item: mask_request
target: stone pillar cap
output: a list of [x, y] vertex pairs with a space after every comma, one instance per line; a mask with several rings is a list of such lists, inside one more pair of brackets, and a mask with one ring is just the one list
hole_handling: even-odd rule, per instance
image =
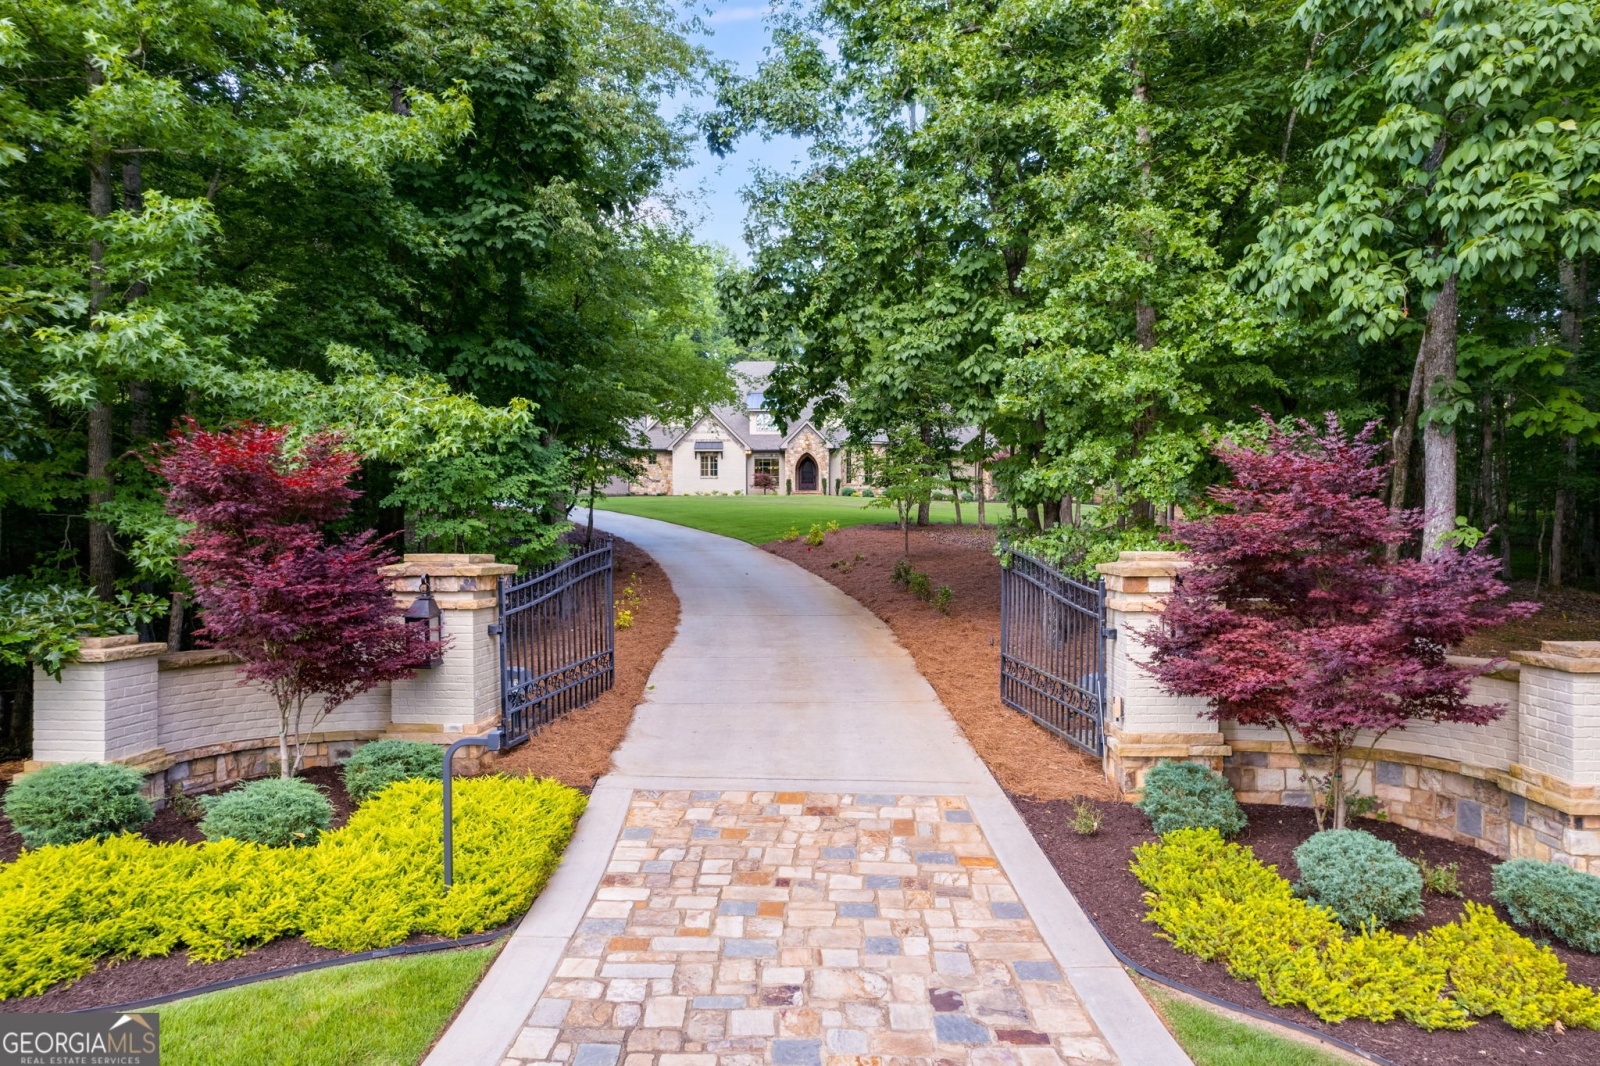
[[388, 578], [421, 577], [425, 575], [432, 577], [495, 577], [516, 573], [516, 565], [496, 563], [494, 555], [462, 554], [425, 554], [406, 554], [400, 563], [392, 564], [380, 568], [379, 573]]
[[167, 643], [140, 643], [139, 638], [135, 633], [103, 637], [84, 637], [80, 639], [79, 648], [71, 660], [82, 663], [104, 663], [156, 656], [164, 654], [169, 650]]
[[1181, 570], [1193, 565], [1184, 552], [1172, 551], [1123, 551], [1116, 562], [1096, 564], [1096, 569], [1100, 574], [1111, 577], [1173, 577]]
[[1542, 641], [1540, 651], [1512, 651], [1507, 657], [1518, 663], [1573, 673], [1600, 673], [1600, 641]]

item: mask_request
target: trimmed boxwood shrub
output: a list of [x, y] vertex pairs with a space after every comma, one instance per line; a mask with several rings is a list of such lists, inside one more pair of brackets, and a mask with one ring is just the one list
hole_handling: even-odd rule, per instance
[[138, 827], [153, 818], [152, 805], [140, 794], [145, 775], [131, 767], [115, 764], [79, 762], [50, 766], [17, 777], [5, 794], [4, 805], [6, 813], [27, 847], [34, 848], [52, 844], [69, 844], [104, 837]]
[[1162, 835], [1175, 830], [1189, 828], [1211, 828], [1226, 836], [1234, 836], [1243, 831], [1248, 823], [1226, 779], [1208, 767], [1190, 762], [1163, 761], [1150, 768], [1145, 774], [1143, 794], [1138, 806], [1151, 820], [1154, 831]]
[[304, 779], [260, 779], [216, 796], [201, 797], [200, 801], [206, 812], [198, 827], [208, 840], [217, 841], [225, 838], [256, 843], [270, 847], [303, 847], [313, 845], [328, 828], [333, 814], [332, 803], [316, 786]]
[[1600, 993], [1569, 981], [1565, 965], [1547, 948], [1537, 945], [1498, 919], [1490, 908], [1467, 901], [1460, 918], [1409, 938], [1379, 928], [1349, 936], [1328, 910], [1296, 897], [1289, 883], [1255, 858], [1250, 848], [1226, 842], [1214, 830], [1180, 830], [1158, 842], [1136, 846], [1132, 871], [1147, 890], [1148, 918], [1178, 950], [1226, 965], [1233, 976], [1255, 981], [1271, 1004], [1304, 1007], [1328, 1023], [1357, 1018], [1386, 1023], [1399, 1016], [1425, 1029], [1462, 1029], [1481, 1017], [1499, 1017], [1518, 1030], [1581, 1026], [1600, 1029]]
[[230, 839], [198, 845], [156, 844], [133, 834], [24, 853], [17, 861], [0, 866], [0, 999], [33, 994], [82, 976], [104, 958], [161, 957], [186, 950], [192, 962], [210, 962], [235, 957], [279, 938], [303, 935], [312, 945], [358, 952], [397, 944], [417, 933], [453, 938], [502, 926], [526, 910], [557, 866], [585, 804], [583, 795], [552, 780], [493, 775], [465, 779], [455, 784], [455, 885], [447, 894], [442, 887], [441, 782], [398, 782], [356, 810], [347, 824], [306, 848], [271, 848]]
[[1544, 933], [1575, 948], [1593, 953], [1600, 953], [1600, 878], [1557, 863], [1517, 858], [1498, 865], [1492, 871], [1493, 897], [1505, 907], [1513, 923]]
[[396, 781], [418, 779], [441, 779], [443, 768], [443, 747], [431, 743], [390, 739], [377, 741], [363, 746], [343, 765], [342, 773], [347, 792], [358, 802], [362, 802]]
[[1413, 918], [1422, 913], [1422, 877], [1415, 865], [1401, 855], [1394, 845], [1362, 830], [1319, 831], [1294, 850], [1294, 859], [1302, 874], [1297, 890], [1306, 897], [1330, 909], [1345, 927], [1384, 926]]

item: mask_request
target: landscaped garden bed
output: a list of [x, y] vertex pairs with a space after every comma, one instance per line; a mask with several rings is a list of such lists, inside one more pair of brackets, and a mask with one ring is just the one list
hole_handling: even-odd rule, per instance
[[312, 770], [307, 776], [324, 783], [342, 817], [309, 846], [276, 848], [230, 839], [198, 844], [194, 812], [168, 807], [136, 832], [31, 850], [0, 867], [0, 1011], [59, 1011], [142, 1000], [254, 974], [381, 948], [451, 940], [500, 928], [522, 914], [557, 866], [585, 802], [580, 794], [554, 781], [496, 775], [459, 780], [456, 785], [455, 886], [447, 895], [442, 886], [440, 783], [413, 779], [389, 785], [355, 808], [333, 772]]
[[[1334, 1024], [1322, 1021], [1306, 1009], [1271, 1006], [1253, 981], [1230, 978], [1225, 965], [1182, 952], [1160, 937], [1160, 929], [1146, 921], [1145, 889], [1130, 869], [1134, 847], [1159, 840], [1144, 813], [1130, 804], [1099, 803], [1103, 823], [1097, 834], [1080, 836], [1073, 828], [1074, 804], [1065, 800], [1039, 801], [1013, 795], [1013, 801], [1066, 884], [1113, 945], [1134, 962], [1158, 974], [1224, 1000], [1321, 1031], [1406, 1066], [1450, 1066], [1467, 1063], [1533, 1061], [1569, 1066], [1587, 1066], [1600, 1061], [1600, 1031], [1581, 1028], [1521, 1033], [1498, 1019], [1481, 1019], [1467, 1029], [1427, 1031], [1400, 1019], [1384, 1023], [1350, 1020]], [[1490, 870], [1499, 860], [1473, 848], [1434, 838], [1380, 820], [1362, 819], [1358, 827], [1395, 844], [1406, 857], [1421, 857], [1434, 866], [1456, 864], [1462, 898], [1425, 893], [1423, 917], [1391, 926], [1391, 932], [1411, 936], [1459, 919], [1468, 901], [1493, 906], [1503, 921], [1509, 916], [1490, 899]], [[1259, 861], [1276, 866], [1279, 875], [1293, 882], [1300, 876], [1291, 852], [1317, 830], [1310, 809], [1262, 805], [1243, 805], [1250, 823], [1235, 842], [1250, 847]], [[1556, 944], [1551, 945], [1574, 983], [1600, 985], [1600, 957]]]

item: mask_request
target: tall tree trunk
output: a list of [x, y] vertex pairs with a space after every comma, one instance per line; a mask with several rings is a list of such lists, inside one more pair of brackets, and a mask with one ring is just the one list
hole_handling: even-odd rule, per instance
[[[95, 510], [111, 501], [110, 465], [113, 435], [113, 415], [108, 396], [109, 386], [103, 381], [88, 417], [86, 475], [89, 482], [88, 502], [91, 516], [88, 521], [89, 580], [98, 595], [109, 600], [114, 596], [115, 567], [114, 548], [109, 526], [93, 516]], [[94, 220], [110, 216], [112, 208], [111, 166], [108, 146], [92, 140], [89, 149], [89, 211]], [[97, 232], [91, 238], [89, 246], [90, 266], [89, 272], [90, 296], [88, 310], [91, 330], [99, 330], [93, 321], [103, 306], [106, 287], [104, 272], [105, 245]], [[91, 93], [105, 82], [103, 72], [91, 59], [87, 68], [87, 80]]]
[[185, 623], [186, 605], [186, 599], [182, 591], [174, 590], [171, 595], [168, 619], [167, 643], [169, 651], [174, 652], [183, 650], [182, 646], [183, 628]]
[[[1577, 438], [1569, 434], [1562, 441], [1563, 457], [1555, 499], [1550, 556], [1549, 583], [1551, 588], [1561, 588], [1564, 580], [1564, 560], [1565, 532], [1574, 508], [1574, 488], [1572, 483], [1576, 475], [1577, 455]], [[1560, 331], [1564, 347], [1575, 357], [1581, 352], [1583, 342], [1584, 314], [1587, 301], [1587, 261], [1563, 259], [1558, 266], [1563, 293], [1563, 303], [1560, 320]]]
[[[150, 382], [142, 379], [129, 382], [129, 433], [136, 445], [142, 445], [151, 438], [152, 431], [152, 390]], [[122, 166], [122, 197], [124, 210], [133, 215], [141, 215], [144, 209], [144, 198], [142, 180], [142, 156], [135, 151]], [[140, 279], [130, 285], [124, 296], [124, 303], [130, 306], [148, 294], [148, 285]]]
[[589, 491], [589, 502], [585, 538], [585, 549], [592, 547], [594, 528], [594, 519], [596, 499], [597, 483], [590, 482]]
[[[931, 519], [931, 501], [925, 498], [919, 500], [917, 504], [916, 524], [919, 528], [929, 526]], [[931, 447], [932, 427], [926, 423], [919, 425], [919, 437], [925, 449]]]
[[986, 467], [984, 454], [987, 450], [987, 438], [986, 425], [979, 425], [979, 446], [978, 457], [975, 465], [976, 479], [975, 493], [977, 514], [977, 524], [980, 529], [984, 528], [986, 523]]
[[1425, 391], [1425, 374], [1428, 349], [1425, 336], [1419, 347], [1407, 396], [1405, 412], [1394, 429], [1391, 440], [1391, 454], [1392, 460], [1389, 504], [1392, 509], [1403, 509], [1406, 503], [1411, 462], [1417, 424]]
[[[1452, 426], [1446, 424], [1442, 417], [1429, 417], [1424, 427], [1424, 519], [1422, 552], [1425, 559], [1436, 557], [1444, 548], [1443, 538], [1454, 529], [1457, 503], [1457, 440]], [[1428, 314], [1423, 344], [1427, 351], [1424, 379], [1425, 388], [1424, 409], [1432, 415], [1440, 415], [1441, 391], [1456, 375], [1458, 311], [1457, 277], [1453, 273], [1446, 280]]]
[[[1156, 310], [1141, 294], [1136, 303], [1136, 340], [1142, 349], [1149, 350], [1156, 346]], [[1136, 128], [1136, 139], [1141, 151], [1142, 194], [1147, 200], [1151, 195], [1151, 150], [1152, 136], [1149, 126], [1142, 124]], [[1147, 82], [1141, 70], [1135, 65], [1133, 71], [1135, 82], [1133, 91], [1134, 99], [1140, 104], [1149, 104], [1149, 91]], [[1148, 262], [1153, 261], [1153, 235], [1147, 231], [1143, 235], [1145, 247], [1143, 258]]]

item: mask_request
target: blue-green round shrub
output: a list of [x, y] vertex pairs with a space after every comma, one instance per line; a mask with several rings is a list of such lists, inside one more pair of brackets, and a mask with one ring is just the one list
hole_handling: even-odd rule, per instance
[[381, 740], [361, 747], [343, 766], [343, 778], [347, 791], [358, 802], [362, 802], [394, 782], [415, 779], [441, 779], [443, 770], [443, 747], [430, 743], [399, 740]]
[[1600, 878], [1557, 863], [1525, 859], [1515, 859], [1495, 866], [1492, 872], [1493, 897], [1504, 906], [1514, 924], [1542, 932], [1570, 946], [1592, 953], [1600, 953]]
[[1383, 926], [1417, 917], [1422, 913], [1423, 878], [1414, 864], [1401, 855], [1395, 846], [1364, 831], [1344, 829], [1318, 832], [1295, 849], [1294, 858], [1302, 876], [1296, 887], [1303, 896], [1331, 910], [1342, 925], [1349, 928]]
[[1137, 806], [1151, 819], [1153, 830], [1161, 835], [1184, 828], [1213, 828], [1228, 838], [1244, 831], [1247, 821], [1226, 779], [1208, 767], [1190, 762], [1163, 761], [1150, 768], [1145, 775], [1142, 798]]
[[875, 498], [877, 494], [872, 488], [866, 488], [861, 491], [860, 495], [864, 498]]
[[131, 767], [115, 764], [78, 762], [50, 766], [17, 777], [6, 792], [4, 802], [5, 812], [27, 847], [34, 848], [54, 844], [67, 844], [104, 837], [138, 827], [153, 818], [152, 806], [140, 793], [145, 775]]
[[332, 804], [316, 786], [304, 779], [260, 779], [217, 796], [200, 797], [206, 813], [199, 824], [200, 831], [211, 841], [228, 838], [275, 847], [301, 847], [315, 844], [319, 835], [328, 829], [333, 813]]

